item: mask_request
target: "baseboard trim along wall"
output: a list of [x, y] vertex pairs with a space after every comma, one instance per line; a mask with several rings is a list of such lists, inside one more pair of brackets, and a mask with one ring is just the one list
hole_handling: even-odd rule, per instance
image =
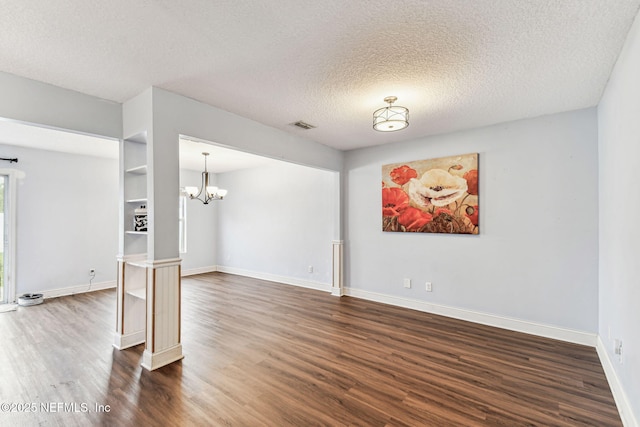
[[563, 328], [485, 313], [436, 304], [429, 303], [424, 301], [404, 298], [371, 292], [347, 287], [344, 291], [344, 295], [416, 310], [472, 322], [530, 334], [593, 347], [596, 346], [597, 334]]
[[[105, 289], [116, 288], [116, 281], [104, 281], [106, 282], [95, 283], [75, 286], [71, 287], [63, 288], [52, 289], [43, 291], [33, 292], [34, 293], [39, 293], [43, 294], [44, 299], [71, 295], [83, 293], [96, 291]], [[19, 295], [15, 296], [18, 297]]]
[[232, 274], [264, 280], [302, 287], [322, 291], [331, 292], [331, 284], [305, 280], [301, 279], [277, 275], [246, 270], [233, 267], [221, 266], [217, 266], [217, 271]]
[[[107, 289], [114, 288], [118, 285], [115, 280], [113, 281], [107, 281], [98, 283], [79, 285], [70, 287], [53, 289], [43, 291], [31, 292], [34, 293], [41, 293], [45, 299], [71, 295]], [[204, 267], [186, 270], [182, 270], [182, 277], [218, 271], [216, 266], [207, 266], [209, 267]], [[20, 295], [16, 295], [17, 299]]]
[[208, 266], [206, 267], [202, 267], [190, 269], [182, 269], [181, 274], [182, 277], [192, 276], [193, 275], [209, 273], [218, 271], [217, 266]]
[[[430, 303], [424, 301], [393, 296], [346, 287], [343, 295], [444, 316], [486, 325], [568, 342], [595, 347], [606, 375], [622, 420], [625, 427], [640, 427], [640, 423], [635, 417], [623, 388], [617, 376], [612, 362], [601, 338], [597, 334], [563, 328], [501, 316], [453, 307]], [[331, 292], [331, 284], [323, 283], [224, 266], [210, 266], [181, 271], [183, 276], [189, 276], [217, 271], [232, 274], [327, 292]], [[105, 282], [41, 291], [45, 299], [107, 289], [116, 287], [116, 281]]]
[[631, 406], [622, 386], [615, 371], [613, 362], [610, 358], [605, 345], [600, 336], [598, 335], [596, 349], [617, 406], [622, 422], [625, 427], [640, 427], [640, 422], [633, 414]]
[[[486, 325], [568, 342], [595, 347], [597, 343], [597, 334], [563, 328], [485, 313], [430, 303], [423, 301], [398, 297], [346, 287], [343, 295], [425, 312]], [[326, 284], [299, 279], [223, 266], [217, 266], [217, 271], [308, 288], [322, 291], [331, 292], [331, 284]]]
[[[425, 301], [404, 298], [346, 287], [343, 295], [425, 312], [496, 327], [579, 344], [597, 347], [598, 343], [597, 334], [563, 328], [485, 313], [425, 302]], [[210, 266], [181, 271], [183, 277], [212, 272], [216, 271], [280, 283], [322, 291], [331, 292], [331, 284], [318, 282], [224, 266]], [[116, 287], [116, 281], [108, 281], [104, 282], [42, 291], [33, 293], [42, 293], [45, 299], [107, 289]]]

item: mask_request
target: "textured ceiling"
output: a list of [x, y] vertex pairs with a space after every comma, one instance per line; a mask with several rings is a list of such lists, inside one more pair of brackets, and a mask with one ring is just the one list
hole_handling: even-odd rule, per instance
[[[248, 0], [137, 0], [3, 0], [0, 15], [0, 70], [118, 102], [127, 100], [150, 86], [159, 87], [343, 150], [392, 142], [534, 116], [597, 105], [639, 5], [640, 0], [349, 0], [284, 0], [270, 1]], [[410, 109], [410, 126], [404, 131], [383, 134], [372, 130], [372, 111], [383, 106], [384, 96], [397, 95], [399, 104]], [[318, 127], [307, 132], [289, 125], [299, 119]]]

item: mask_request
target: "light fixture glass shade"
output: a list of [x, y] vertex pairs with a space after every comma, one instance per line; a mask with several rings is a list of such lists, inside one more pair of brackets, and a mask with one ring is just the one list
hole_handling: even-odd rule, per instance
[[198, 193], [198, 188], [196, 187], [190, 186], [186, 186], [188, 187], [184, 187], [186, 193], [191, 197], [195, 197]]
[[375, 111], [373, 115], [373, 128], [378, 131], [387, 132], [401, 130], [408, 126], [409, 112], [407, 108], [399, 106], [393, 106], [392, 104], [396, 101], [397, 97], [388, 97], [383, 100], [389, 103], [389, 106], [381, 108]]

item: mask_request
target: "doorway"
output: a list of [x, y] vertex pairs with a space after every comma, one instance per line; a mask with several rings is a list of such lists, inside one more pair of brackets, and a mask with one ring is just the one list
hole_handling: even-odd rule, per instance
[[7, 237], [5, 218], [5, 204], [6, 196], [5, 198], [7, 177], [6, 175], [0, 175], [0, 229], [2, 229], [0, 247], [0, 304], [7, 302], [7, 293], [5, 290], [5, 282], [6, 284], [5, 274], [6, 270], [5, 265], [5, 252]]
[[15, 302], [15, 284], [13, 279], [15, 246], [15, 184], [18, 172], [14, 170], [0, 169], [0, 230], [3, 230], [0, 234], [0, 304]]

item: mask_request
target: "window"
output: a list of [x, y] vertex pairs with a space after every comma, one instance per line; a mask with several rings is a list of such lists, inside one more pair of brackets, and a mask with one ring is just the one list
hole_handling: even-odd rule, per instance
[[182, 193], [179, 198], [179, 253], [187, 253], [187, 214], [186, 210], [187, 202], [187, 197], [185, 193]]

